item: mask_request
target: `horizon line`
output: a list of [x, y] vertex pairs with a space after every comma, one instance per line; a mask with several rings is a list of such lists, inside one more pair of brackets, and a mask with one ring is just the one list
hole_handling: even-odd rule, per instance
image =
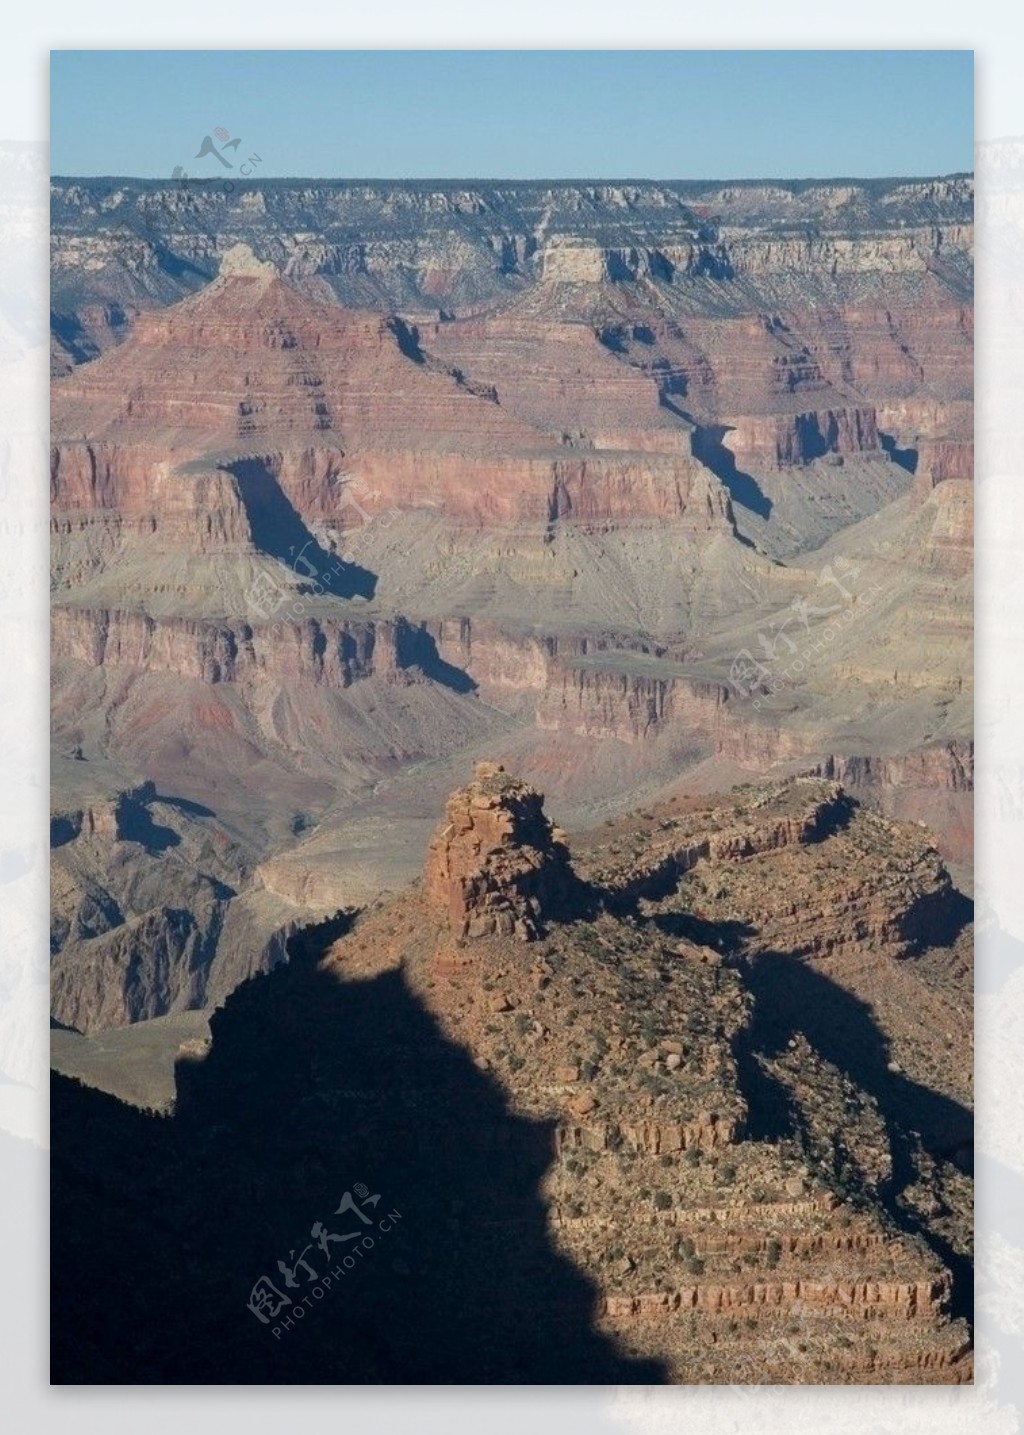
[[974, 169], [912, 174], [833, 175], [664, 178], [632, 176], [594, 176], [515, 178], [477, 176], [324, 176], [290, 175], [244, 177], [237, 181], [224, 176], [213, 175], [184, 177], [104, 174], [50, 174], [50, 183], [96, 181], [132, 183], [218, 186], [229, 180], [238, 188], [278, 183], [313, 183], [367, 185], [401, 184], [440, 185], [574, 185], [591, 184], [614, 185], [758, 185], [897, 183], [975, 178]]

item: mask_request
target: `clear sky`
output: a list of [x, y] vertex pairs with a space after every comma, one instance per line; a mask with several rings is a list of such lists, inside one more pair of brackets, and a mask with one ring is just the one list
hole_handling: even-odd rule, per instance
[[[51, 169], [54, 174], [169, 177], [178, 164], [194, 177], [229, 174], [215, 153], [196, 158], [206, 135], [234, 167], [257, 153], [259, 177], [362, 178], [791, 178], [926, 175], [973, 169], [973, 54], [963, 51], [206, 51], [54, 51], [51, 58]], [[216, 130], [242, 141], [224, 152]]]

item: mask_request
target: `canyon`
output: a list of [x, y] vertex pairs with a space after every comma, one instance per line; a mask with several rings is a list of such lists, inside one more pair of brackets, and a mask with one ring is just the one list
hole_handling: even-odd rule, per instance
[[[54, 181], [52, 192], [52, 1023], [63, 1284], [61, 1329], [90, 1333], [57, 1353], [66, 1380], [121, 1380], [139, 1362], [156, 1379], [321, 1381], [960, 1383], [970, 1379], [970, 912], [972, 833], [973, 180], [949, 178], [791, 183], [417, 183]], [[413, 1208], [360, 1331], [340, 1314], [303, 1348], [269, 1347], [237, 1294], [326, 1191], [358, 1180]], [[128, 1296], [112, 1301], [102, 1262], [155, 1196], [174, 1230], [181, 1263], [156, 1262], [173, 1314], [163, 1348]], [[196, 1202], [226, 1230], [238, 1203], [254, 1209], [211, 1267], [199, 1246]], [[424, 1342], [417, 1301], [446, 1316]], [[247, 1332], [217, 1341], [235, 1301]], [[271, 1147], [290, 1190], [269, 1189]], [[201, 1272], [208, 1299], [199, 1315], [188, 1293]], [[450, 1233], [450, 1270], [429, 1231]]]
[[[54, 934], [57, 1019], [82, 1028], [163, 1015], [221, 995], [237, 977], [279, 960], [294, 925], [408, 880], [417, 870], [436, 803], [480, 751], [493, 752], [545, 786], [566, 828], [585, 826], [671, 785], [725, 786], [751, 772], [835, 772], [890, 814], [931, 822], [959, 880], [970, 881], [971, 180], [955, 179], [839, 186], [312, 187], [251, 183], [232, 205], [215, 186], [54, 182], [53, 595], [54, 732], [61, 779], [53, 783], [59, 886]], [[116, 804], [151, 783], [167, 836], [74, 827], [79, 805]], [[202, 851], [210, 917], [195, 929], [172, 915], [194, 903], [187, 851]], [[127, 975], [156, 930], [168, 953], [159, 983]]]

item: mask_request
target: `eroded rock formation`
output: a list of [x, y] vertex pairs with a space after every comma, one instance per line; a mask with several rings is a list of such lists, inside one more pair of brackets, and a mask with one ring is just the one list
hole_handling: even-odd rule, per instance
[[423, 880], [426, 899], [457, 938], [502, 935], [529, 941], [539, 936], [545, 917], [567, 913], [573, 881], [563, 834], [543, 814], [543, 796], [527, 784], [510, 776], [499, 763], [477, 763], [471, 785], [454, 793], [447, 803], [445, 818], [429, 845]]
[[[118, 1372], [141, 1342], [151, 1369], [205, 1377], [212, 1365], [240, 1380], [272, 1360], [275, 1379], [352, 1378], [345, 1301], [290, 1347], [253, 1322], [222, 1322], [221, 1291], [236, 1303], [237, 1262], [263, 1231], [301, 1231], [355, 1168], [403, 1212], [388, 1259], [357, 1314], [374, 1379], [399, 1382], [420, 1370], [426, 1340], [430, 1377], [505, 1383], [635, 1376], [680, 1383], [959, 1384], [972, 1378], [968, 1299], [970, 1236], [970, 1043], [952, 1037], [971, 995], [959, 910], [920, 828], [879, 820], [830, 781], [802, 780], [665, 803], [568, 839], [549, 828], [537, 791], [492, 762], [452, 796], [419, 883], [359, 914], [313, 927], [291, 944], [291, 963], [228, 995], [205, 1039], [179, 1052], [175, 1112], [159, 1120], [60, 1082], [56, 1090], [59, 1307], [88, 1313], [89, 1352]], [[97, 1301], [97, 1273], [116, 1242], [150, 1239], [123, 1211], [154, 1189], [174, 1241], [117, 1302]], [[220, 1189], [232, 1203], [228, 1259], [199, 1318], [229, 1332], [215, 1347], [197, 1339], [192, 1266], [209, 1242], [195, 1227], [194, 1202]], [[586, 905], [558, 905], [569, 854], [589, 885]], [[524, 942], [513, 913], [550, 919]], [[67, 1371], [80, 1365], [80, 1338], [60, 1355]], [[449, 1318], [422, 1329], [423, 1301]], [[141, 1314], [160, 1292], [159, 1332]]]
[[[951, 1155], [968, 1131], [969, 1053], [950, 1069], [939, 1032], [923, 1035], [913, 1007], [966, 999], [965, 975], [932, 985], [930, 943], [954, 942], [962, 920], [947, 877], [919, 828], [884, 821], [855, 805], [836, 783], [805, 780], [749, 789], [730, 802], [668, 804], [572, 841], [573, 860], [594, 899], [524, 944], [511, 924], [485, 918], [452, 961], [446, 900], [455, 897], [454, 928], [461, 933], [495, 887], [477, 879], [491, 854], [497, 872], [537, 874], [538, 796], [490, 764], [473, 784], [455, 794], [428, 857], [421, 888], [366, 916], [333, 947], [325, 970], [359, 982], [394, 968], [475, 1064], [502, 1084], [515, 1111], [553, 1123], [553, 1152], [543, 1183], [553, 1238], [598, 1287], [598, 1325], [637, 1359], [657, 1355], [678, 1381], [957, 1382], [970, 1378], [970, 1333], [950, 1312], [953, 1280], [937, 1251], [969, 1242], [969, 1200]], [[450, 880], [460, 841], [467, 854], [468, 884]]]
[[[936, 732], [960, 751], [969, 740], [971, 253], [969, 180], [902, 185], [401, 187], [252, 185], [237, 213], [123, 184], [58, 182], [55, 188], [55, 332], [63, 376], [54, 386], [52, 447], [54, 728], [58, 751], [96, 772], [111, 764], [118, 792], [155, 780], [160, 792], [198, 806], [240, 849], [199, 963], [233, 971], [278, 959], [291, 922], [404, 882], [417, 869], [435, 807], [404, 775], [420, 761], [453, 786], [466, 744], [522, 759], [572, 813], [606, 800], [612, 810], [704, 763], [725, 786], [746, 772], [851, 769], [886, 810], [931, 820], [963, 855], [970, 795], [931, 753]], [[124, 951], [109, 971], [128, 972], [152, 911], [164, 936], [191, 893], [167, 851], [117, 836], [106, 873], [86, 821], [59, 851], [68, 887], [55, 927], [62, 1009], [88, 1024], [95, 996], [76, 998], [74, 977], [106, 962], [94, 940]], [[170, 975], [113, 1004], [125, 1019], [218, 992], [176, 958]], [[118, 939], [89, 925], [95, 903], [126, 929]]]

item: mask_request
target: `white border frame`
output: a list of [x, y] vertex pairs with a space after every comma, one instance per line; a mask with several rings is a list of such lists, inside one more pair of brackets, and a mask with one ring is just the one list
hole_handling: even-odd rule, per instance
[[[1024, 1083], [1020, 1066], [1024, 1025], [1024, 752], [1024, 477], [1019, 475], [1024, 449], [1024, 241], [1024, 138], [1015, 147], [1019, 175], [991, 140], [1024, 133], [1022, 30], [1018, 12], [998, 3], [893, 5], [867, 0], [840, 15], [791, 0], [766, 8], [745, 0], [687, 15], [675, 5], [572, 0], [555, 15], [539, 0], [522, 0], [516, 30], [468, 0], [417, 8], [410, 1], [327, 15], [308, 0], [292, 0], [286, 14], [228, 0], [214, 7], [188, 0], [151, 19], [121, 0], [91, 9], [56, 0], [47, 12], [8, 18], [0, 67], [0, 137], [31, 142], [39, 163], [37, 177], [0, 172], [0, 275], [45, 289], [48, 48], [910, 48], [975, 48], [977, 58], [979, 159], [977, 434], [978, 826], [979, 972], [1010, 972], [977, 1002], [979, 1155], [978, 1384], [974, 1387], [675, 1388], [643, 1390], [360, 1390], [341, 1388], [48, 1388], [46, 1371], [45, 1068], [46, 788], [47, 526], [42, 504], [47, 426], [47, 363], [43, 342], [13, 361], [0, 350], [0, 792], [0, 853], [14, 854], [24, 870], [0, 887], [0, 1074], [0, 1214], [5, 1236], [0, 1326], [5, 1420], [13, 1431], [110, 1432], [213, 1430], [229, 1417], [260, 1433], [341, 1416], [364, 1430], [517, 1431], [757, 1432], [762, 1435], [803, 1430], [911, 1435], [1008, 1435], [1019, 1430], [1024, 1406], [1024, 1300]], [[38, 253], [38, 269], [25, 260], [23, 245]]]

